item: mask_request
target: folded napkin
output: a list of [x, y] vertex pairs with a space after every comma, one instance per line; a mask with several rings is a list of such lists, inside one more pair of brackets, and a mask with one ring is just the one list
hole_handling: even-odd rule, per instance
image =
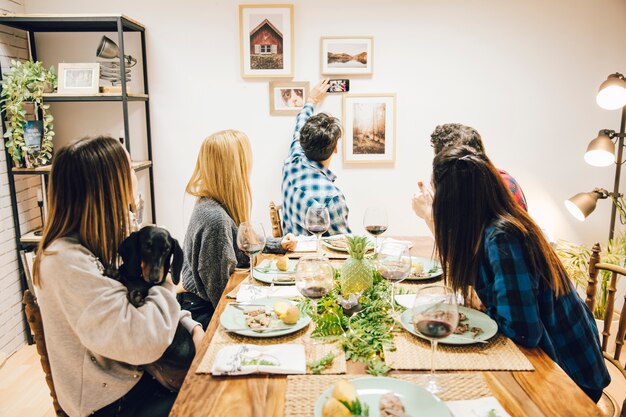
[[448, 401], [445, 403], [454, 417], [511, 417], [494, 397], [485, 397], [474, 400]]
[[284, 285], [271, 287], [265, 286], [259, 286], [248, 284], [242, 284], [236, 296], [236, 302], [247, 302], [252, 300], [270, 297], [290, 298], [295, 297], [301, 297], [300, 293], [294, 285]]
[[262, 346], [245, 344], [243, 345], [228, 345], [220, 349], [216, 356], [212, 369], [212, 375], [242, 375], [256, 373], [287, 374], [306, 374], [306, 361], [304, 345], [300, 344], [288, 344], [268, 345]]
[[317, 236], [314, 235], [310, 236], [298, 235], [296, 239], [297, 243], [294, 252], [313, 252], [317, 251]]
[[379, 245], [382, 245], [382, 243], [391, 242], [399, 244], [402, 244], [408, 247], [409, 249], [413, 247], [413, 242], [406, 240], [400, 240], [388, 237], [383, 239], [379, 239]]

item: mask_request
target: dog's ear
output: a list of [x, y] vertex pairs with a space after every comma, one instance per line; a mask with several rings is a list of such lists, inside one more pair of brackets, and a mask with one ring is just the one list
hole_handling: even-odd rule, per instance
[[171, 249], [172, 264], [171, 268], [172, 280], [175, 284], [179, 284], [182, 268], [184, 255], [181, 247], [176, 239], [170, 237]]
[[139, 247], [139, 232], [133, 232], [123, 241], [118, 249], [118, 253], [122, 258], [124, 271], [127, 276], [127, 278], [141, 276], [141, 259]]

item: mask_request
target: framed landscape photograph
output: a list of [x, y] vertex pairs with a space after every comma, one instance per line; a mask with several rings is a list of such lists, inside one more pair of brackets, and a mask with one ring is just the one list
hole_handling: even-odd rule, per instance
[[360, 37], [321, 37], [321, 73], [325, 75], [371, 75], [373, 66], [373, 37], [362, 36]]
[[343, 138], [344, 147], [343, 152], [343, 159], [345, 163], [395, 163], [395, 155], [396, 95], [392, 93], [384, 94], [346, 94], [343, 98], [343, 123], [344, 127]]
[[58, 94], [95, 94], [99, 92], [100, 63], [58, 63]]
[[270, 108], [270, 115], [295, 115], [302, 109], [306, 101], [309, 90], [309, 82], [270, 81], [269, 86]]
[[294, 57], [293, 26], [293, 5], [289, 4], [269, 5], [258, 4], [260, 5], [239, 5], [240, 19], [240, 34], [241, 74], [242, 78], [275, 78], [282, 77], [293, 78]]

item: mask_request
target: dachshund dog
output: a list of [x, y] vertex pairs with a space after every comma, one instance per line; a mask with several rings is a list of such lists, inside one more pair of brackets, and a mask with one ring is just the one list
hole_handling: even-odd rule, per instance
[[[171, 267], [171, 274], [173, 283], [178, 285], [182, 268], [183, 258], [183, 252], [177, 240], [171, 237], [168, 231], [162, 228], [151, 226], [146, 226], [131, 235], [123, 241], [118, 250], [123, 262], [119, 269], [117, 279], [128, 288], [128, 300], [137, 308], [144, 304], [150, 287], [163, 284]], [[179, 323], [172, 343], [160, 358], [155, 362], [143, 367], [147, 371], [165, 387], [173, 391], [179, 390], [195, 355], [195, 349], [192, 337], [186, 329]]]

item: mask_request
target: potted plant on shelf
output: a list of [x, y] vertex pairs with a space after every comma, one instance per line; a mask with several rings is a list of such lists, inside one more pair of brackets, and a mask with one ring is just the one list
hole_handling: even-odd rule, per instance
[[[43, 93], [54, 91], [57, 85], [57, 78], [52, 67], [48, 70], [44, 68], [41, 62], [26, 61], [24, 62], [12, 60], [10, 69], [2, 83], [1, 102], [7, 116], [7, 126], [4, 136], [6, 140], [5, 144], [11, 156], [15, 166], [20, 167], [26, 165], [27, 167], [47, 165], [51, 162], [53, 147], [53, 117], [49, 111], [49, 105], [43, 103]], [[33, 123], [27, 120], [27, 112], [24, 106], [29, 103], [33, 103], [35, 115], [41, 109], [41, 120], [38, 131], [36, 127], [32, 131], [28, 126]], [[39, 139], [35, 136], [39, 133]]]

